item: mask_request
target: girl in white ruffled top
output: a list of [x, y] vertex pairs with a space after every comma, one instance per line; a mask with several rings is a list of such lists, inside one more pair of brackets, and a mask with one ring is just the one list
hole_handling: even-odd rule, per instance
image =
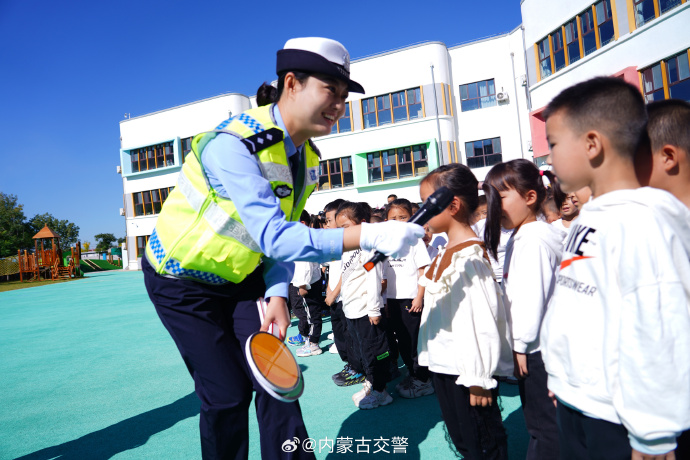
[[447, 429], [456, 448], [467, 459], [507, 459], [507, 439], [497, 401], [498, 391], [497, 376], [508, 376], [513, 374], [512, 343], [500, 286], [494, 279], [492, 268], [482, 241], [471, 228], [470, 219], [478, 204], [478, 181], [469, 168], [460, 164], [449, 164], [438, 168], [424, 178], [420, 185], [420, 195], [423, 201], [438, 188], [445, 185], [455, 196], [448, 208], [428, 222], [432, 233], [446, 232], [449, 242], [439, 253], [418, 283], [426, 288], [418, 342], [419, 364], [429, 368]]

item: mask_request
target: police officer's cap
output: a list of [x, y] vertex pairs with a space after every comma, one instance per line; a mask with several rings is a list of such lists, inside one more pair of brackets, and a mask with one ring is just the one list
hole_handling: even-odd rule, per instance
[[347, 82], [349, 92], [365, 93], [363, 87], [358, 83], [350, 79], [350, 64], [349, 53], [341, 43], [331, 39], [315, 37], [293, 38], [287, 41], [283, 49], [277, 52], [277, 60], [276, 71], [278, 75], [288, 71], [300, 71], [308, 73], [318, 73], [333, 77]]

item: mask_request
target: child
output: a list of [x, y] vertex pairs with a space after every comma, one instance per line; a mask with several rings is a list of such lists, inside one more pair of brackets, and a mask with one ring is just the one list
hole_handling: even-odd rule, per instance
[[551, 224], [561, 219], [561, 213], [560, 206], [556, 203], [555, 197], [553, 193], [548, 194], [542, 205], [541, 210], [547, 223]]
[[[418, 279], [423, 274], [424, 268], [429, 265], [430, 259], [424, 242], [420, 240], [406, 255], [394, 259], [390, 257], [384, 264], [384, 275], [387, 280], [387, 309], [390, 321], [388, 325], [389, 329], [393, 331], [397, 340], [399, 353], [408, 370], [408, 376], [395, 387], [400, 396], [410, 399], [432, 394], [434, 391], [427, 368], [418, 364], [417, 355], [417, 343], [423, 303], [424, 289], [418, 287]], [[388, 204], [387, 211], [387, 220], [408, 221], [412, 215], [412, 205], [407, 199], [397, 199]]]
[[560, 441], [565, 458], [672, 459], [678, 434], [690, 427], [690, 359], [690, 316], [688, 309], [690, 298], [690, 213], [681, 203], [665, 191], [639, 186], [634, 167], [634, 159], [644, 135], [647, 118], [640, 90], [618, 78], [596, 78], [568, 88], [555, 97], [545, 111], [547, 139], [551, 148], [550, 160], [565, 193], [589, 186], [594, 198], [584, 205], [566, 243], [555, 292], [542, 329], [542, 343], [550, 390], [557, 397]]
[[433, 234], [430, 230], [428, 225], [424, 225], [425, 234], [422, 240], [426, 247], [428, 255], [429, 255], [430, 261], [434, 259], [437, 255], [439, 251], [439, 249], [430, 244], [433, 236]]
[[[381, 264], [377, 264], [373, 270], [367, 272], [363, 265], [373, 256], [373, 252], [355, 250], [342, 253], [342, 277], [341, 292], [345, 317], [352, 344], [348, 351], [348, 359], [359, 364], [366, 374], [366, 380], [361, 391], [352, 396], [355, 405], [361, 409], [372, 409], [389, 404], [393, 401], [386, 389], [390, 361], [384, 319], [381, 314], [381, 279], [382, 273]], [[336, 214], [337, 227], [346, 228], [369, 221], [371, 209], [367, 203], [344, 202], [340, 205]]]
[[485, 242], [492, 255], [496, 258], [502, 227], [514, 231], [506, 247], [503, 280], [507, 309], [511, 322], [515, 375], [519, 380], [519, 391], [527, 428], [530, 435], [527, 459], [544, 460], [559, 458], [558, 434], [555, 408], [548, 396], [547, 377], [541, 355], [539, 331], [545, 311], [555, 286], [554, 272], [560, 263], [563, 237], [561, 232], [551, 225], [538, 219], [542, 203], [547, 193], [542, 176], [552, 174], [547, 171], [540, 171], [531, 161], [519, 159], [496, 165], [489, 172], [484, 183], [484, 188], [488, 202], [488, 211], [485, 234]]
[[[329, 271], [327, 291], [325, 302], [332, 310], [331, 317], [334, 345], [341, 360], [345, 363], [343, 370], [333, 375], [332, 378], [335, 384], [339, 386], [348, 386], [361, 383], [365, 380], [364, 374], [355, 371], [351, 363], [348, 358], [349, 338], [347, 327], [346, 319], [343, 314], [341, 291], [341, 260], [328, 262]], [[324, 211], [324, 228], [337, 228], [336, 220], [335, 216], [339, 206], [346, 200], [340, 199], [336, 199], [325, 206]]]
[[690, 103], [680, 100], [665, 100], [648, 104], [647, 109], [649, 119], [647, 130], [651, 143], [651, 156], [644, 156], [649, 160], [639, 176], [643, 184], [662, 189], [671, 193], [690, 208]]
[[[299, 335], [289, 338], [289, 343], [299, 346], [302, 341], [302, 347], [297, 349], [296, 354], [299, 358], [318, 355], [323, 352], [319, 345], [322, 328], [321, 303], [318, 282], [321, 274], [319, 264], [315, 262], [303, 262], [299, 261], [294, 263], [294, 274], [289, 289], [290, 304], [293, 311], [298, 318], [298, 325]], [[300, 220], [305, 225], [309, 226], [310, 216], [307, 211], [303, 211]]]
[[487, 213], [487, 199], [485, 195], [480, 195], [478, 198], [478, 205], [476, 210], [473, 214], [471, 220], [471, 225], [474, 225], [481, 220], [486, 219]]
[[425, 301], [419, 335], [419, 362], [431, 371], [442, 414], [453, 443], [465, 459], [507, 459], [507, 439], [498, 404], [498, 383], [495, 377], [511, 375], [513, 369], [510, 333], [500, 287], [493, 277], [492, 270], [483, 244], [470, 227], [470, 221], [477, 205], [477, 180], [469, 168], [459, 163], [439, 167], [424, 178], [420, 185], [420, 196], [425, 199], [443, 185], [453, 192], [454, 198], [448, 208], [428, 222], [432, 232], [447, 232], [448, 242], [420, 280], [420, 285], [425, 286]]
[[560, 193], [554, 193], [554, 199], [556, 204], [560, 209], [561, 218], [551, 223], [562, 232], [564, 232], [566, 240], [568, 236], [574, 220], [579, 216], [579, 210], [578, 206], [579, 202], [575, 193], [570, 193], [566, 194], [562, 192]]

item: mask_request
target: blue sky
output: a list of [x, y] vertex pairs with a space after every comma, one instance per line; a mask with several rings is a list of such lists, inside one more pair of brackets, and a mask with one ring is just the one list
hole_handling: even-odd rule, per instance
[[27, 217], [47, 212], [80, 226], [80, 240], [93, 242], [95, 233], [114, 233], [118, 238], [125, 235], [124, 218], [117, 213], [122, 206], [122, 181], [115, 168], [119, 163], [119, 123], [126, 112], [134, 116], [233, 91], [253, 96], [261, 82], [275, 79], [275, 52], [290, 38], [298, 36], [323, 36], [339, 40], [348, 48], [352, 60], [423, 41], [441, 41], [450, 46], [511, 30], [521, 23], [519, 1], [370, 1], [350, 0], [342, 3], [305, 0], [279, 2], [122, 0], [111, 2], [73, 0], [62, 2], [50, 0], [0, 0], [0, 135], [2, 140], [0, 192], [17, 195]]

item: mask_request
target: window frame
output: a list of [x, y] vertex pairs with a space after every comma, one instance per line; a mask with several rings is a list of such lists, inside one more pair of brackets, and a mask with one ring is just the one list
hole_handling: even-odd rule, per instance
[[[420, 118], [424, 118], [425, 112], [423, 98], [423, 90], [421, 86], [419, 86], [361, 99], [360, 100], [360, 108], [362, 115], [362, 130], [404, 122]], [[406, 114], [406, 119], [396, 120], [394, 108], [400, 108], [403, 106], [393, 106], [393, 94], [404, 93]], [[421, 116], [410, 117], [410, 107], [420, 105]], [[376, 125], [365, 126], [372, 114], [375, 114]], [[384, 123], [381, 122], [381, 114], [388, 113], [390, 120]], [[415, 100], [414, 104], [410, 104], [410, 95], [411, 91], [414, 96]], [[364, 111], [371, 108], [371, 101], [373, 101], [373, 111]], [[381, 105], [379, 101], [384, 101]], [[419, 100], [416, 99], [419, 94]], [[387, 101], [388, 107], [385, 107]]]
[[[319, 161], [319, 179], [316, 191], [332, 190], [354, 186], [354, 170], [351, 156], [345, 156]], [[340, 176], [340, 186], [334, 187], [330, 177], [337, 174]], [[339, 172], [331, 172], [331, 163], [336, 161], [338, 162]], [[347, 174], [352, 174], [352, 183], [346, 183], [345, 176]], [[328, 186], [324, 187], [321, 182], [321, 177], [327, 177], [327, 182]], [[349, 160], [349, 169], [346, 170], [343, 164], [343, 160]], [[322, 174], [324, 166], [326, 174]]]
[[[659, 0], [627, 0], [628, 14], [628, 23], [631, 32], [651, 22], [680, 5], [687, 3], [688, 0], [680, 0], [680, 2], [670, 7], [663, 11], [661, 9], [661, 5]], [[640, 24], [637, 23], [637, 19], [635, 7], [645, 1], [649, 1], [652, 2], [654, 12], [654, 16], [650, 17]], [[615, 4], [615, 2], [612, 2], [612, 9]]]
[[[352, 121], [352, 109], [351, 102], [346, 102], [345, 104], [347, 116], [343, 115], [334, 125], [330, 134], [336, 134], [340, 133], [353, 132]], [[346, 119], [350, 121], [350, 125], [348, 130], [343, 130], [341, 126], [341, 121], [346, 120]]]
[[[160, 210], [156, 211], [155, 203], [160, 202], [160, 208], [161, 210], [170, 193], [174, 187], [164, 187], [164, 188], [135, 192], [131, 194], [133, 217], [147, 217], [160, 214]], [[148, 196], [149, 200], [148, 204], [150, 205], [151, 213], [145, 212], [147, 211], [145, 197]], [[159, 200], [154, 200], [154, 196], [153, 192], [157, 192]], [[141, 209], [141, 211], [136, 210], [138, 205]], [[137, 198], [141, 199], [139, 203], [137, 203]]]
[[[128, 153], [130, 156], [131, 172], [134, 173], [144, 172], [166, 167], [174, 166], [174, 153], [173, 140], [156, 144], [137, 148], [129, 150]], [[172, 161], [172, 164], [168, 164], [169, 156]]]
[[679, 83], [688, 80], [688, 77], [673, 84], [670, 83], [670, 78], [668, 74], [668, 62], [672, 59], [676, 59], [685, 53], [688, 58], [688, 63], [690, 68], [690, 47], [684, 51], [682, 51], [671, 56], [667, 57], [644, 68], [639, 70], [638, 73], [640, 88], [646, 103], [651, 102], [648, 97], [650, 95], [660, 90], [662, 88], [653, 89], [649, 92], [645, 90], [645, 82], [644, 73], [651, 70], [658, 65], [660, 68], [662, 86], [663, 88], [664, 100], [671, 98], [671, 87]]
[[[150, 238], [150, 235], [141, 235], [135, 237], [136, 245], [136, 247], [137, 259], [141, 258], [145, 254], [145, 250], [147, 245]], [[144, 244], [141, 248], [139, 245], [139, 240], [140, 238], [144, 238]]]
[[[459, 91], [461, 112], [468, 112], [498, 106], [498, 102], [496, 98], [496, 90], [495, 77], [490, 79], [459, 85]], [[463, 107], [463, 102], [474, 100], [478, 101], [476, 108], [470, 108], [466, 110]], [[476, 97], [470, 97], [469, 87], [472, 85], [476, 85]], [[493, 98], [493, 103], [488, 103], [491, 105], [482, 106], [482, 98]], [[481, 83], [485, 84], [487, 89], [487, 93], [484, 97], [480, 93], [480, 85]], [[466, 90], [467, 98], [463, 100], [463, 86]], [[489, 89], [492, 84], [494, 87], [494, 93], [490, 93]]]
[[[566, 67], [582, 59], [614, 41], [619, 40], [616, 5], [614, 0], [598, 0], [572, 17], [541, 39], [534, 43], [535, 62], [537, 81], [545, 79]], [[566, 65], [556, 70], [555, 59], [555, 53], [561, 50], [555, 50], [554, 37], [559, 31], [561, 35]], [[608, 1], [610, 16], [602, 24], [598, 24], [597, 13], [597, 5], [605, 1]], [[613, 36], [605, 43], [601, 44], [601, 26], [611, 22], [613, 29]], [[571, 36], [577, 35], [576, 39], [578, 44], [579, 57], [573, 61], [571, 54], [571, 47], [575, 42], [575, 38], [567, 41], [567, 31], [571, 32]], [[589, 39], [589, 34], [593, 34], [595, 48], [591, 48], [586, 54], [584, 42]], [[549, 57], [540, 58], [540, 51], [548, 38], [549, 52]], [[592, 29], [585, 34], [585, 23], [584, 18], [591, 18]], [[542, 76], [542, 69], [548, 69], [551, 73]], [[631, 11], [632, 0], [627, 1], [631, 4], [627, 11]], [[688, 0], [680, 0], [684, 2]]]
[[[484, 139], [479, 139], [465, 142], [465, 157], [467, 162], [467, 166], [472, 169], [492, 166], [503, 161], [502, 154], [502, 145], [501, 136]], [[468, 156], [468, 144], [472, 145], [472, 152], [477, 152], [474, 144], [481, 141], [482, 152], [484, 152], [480, 155], [473, 154], [472, 156]], [[491, 157], [494, 156], [499, 156], [499, 161], [487, 164], [487, 157]], [[482, 158], [482, 165], [471, 165], [471, 159], [478, 159]], [[492, 148], [492, 153], [486, 153], [486, 142], [489, 141]], [[501, 151], [497, 152], [494, 149], [496, 140], [498, 143]]]
[[[428, 174], [428, 144], [415, 144], [413, 145], [392, 148], [366, 153], [368, 174], [367, 175], [368, 184], [375, 184], [403, 179], [421, 177]], [[407, 165], [409, 164], [411, 168], [411, 174], [400, 175], [400, 164]], [[385, 166], [394, 167], [395, 177], [386, 177], [384, 170]], [[399, 160], [402, 153], [403, 157], [407, 148], [409, 155], [409, 161], [399, 162]], [[379, 169], [378, 180], [371, 180], [373, 174], [369, 171]], [[384, 165], [383, 154], [386, 153], [390, 164]], [[423, 152], [420, 156], [420, 160], [415, 160], [415, 151]], [[394, 159], [394, 163], [390, 162], [390, 158]], [[378, 166], [374, 166], [378, 158]], [[373, 161], [368, 160], [370, 155]], [[418, 163], [424, 163], [424, 165], [418, 165]], [[419, 171], [423, 168], [427, 169], [423, 171]]]

